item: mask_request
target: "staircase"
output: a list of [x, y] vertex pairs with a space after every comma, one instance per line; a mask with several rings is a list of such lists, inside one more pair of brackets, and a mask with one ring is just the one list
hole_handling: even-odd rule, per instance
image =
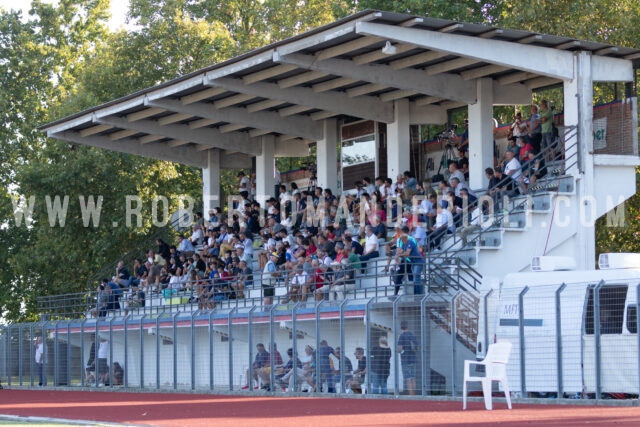
[[[465, 242], [459, 235], [452, 235], [441, 242], [439, 248], [427, 254], [425, 275], [428, 292], [437, 302], [431, 307], [430, 318], [448, 333], [452, 333], [452, 309], [455, 310], [455, 329], [456, 339], [474, 353], [477, 341], [480, 294], [479, 290], [484, 276], [504, 277], [507, 273], [527, 269], [533, 255], [542, 255], [541, 245], [548, 251], [560, 245], [576, 233], [576, 221], [570, 221], [574, 225], [553, 230], [553, 234], [540, 233], [539, 229], [548, 229], [545, 223], [552, 224], [554, 214], [558, 213], [557, 202], [560, 198], [575, 198], [575, 183], [573, 175], [566, 175], [565, 171], [577, 169], [577, 157], [574, 145], [577, 143], [576, 128], [565, 134], [565, 150], [558, 149], [560, 142], [536, 156], [546, 159], [548, 175], [531, 186], [530, 194], [511, 198], [502, 210], [484, 216], [481, 229], [468, 235]], [[576, 202], [574, 207], [563, 213], [575, 218]], [[470, 206], [468, 212], [476, 207]], [[575, 154], [566, 155], [567, 151]]]

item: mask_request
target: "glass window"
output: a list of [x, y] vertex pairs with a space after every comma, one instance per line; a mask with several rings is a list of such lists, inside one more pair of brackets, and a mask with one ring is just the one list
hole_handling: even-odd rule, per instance
[[[600, 288], [600, 334], [622, 334], [622, 329], [627, 289], [627, 285], [615, 285], [611, 286], [607, 285]], [[585, 333], [589, 335], [594, 334], [594, 303], [593, 292], [595, 286], [588, 290], [586, 311], [584, 320], [585, 324]]]
[[627, 307], [627, 328], [629, 332], [633, 333], [637, 333], [637, 309], [635, 305], [631, 305]]

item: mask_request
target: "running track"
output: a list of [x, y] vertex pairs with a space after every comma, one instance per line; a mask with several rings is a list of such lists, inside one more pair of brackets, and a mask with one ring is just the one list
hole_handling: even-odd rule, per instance
[[471, 401], [467, 411], [461, 411], [461, 401], [403, 400], [383, 399], [300, 397], [246, 396], [222, 396], [218, 395], [84, 391], [16, 390], [0, 390], [0, 414], [43, 417], [154, 426], [274, 426], [278, 427], [295, 426], [419, 426], [423, 425], [444, 426], [504, 425], [553, 426], [557, 427], [591, 425], [598, 426], [640, 425], [640, 407], [570, 405], [514, 404], [514, 409], [509, 411], [504, 402], [494, 402], [494, 411], [486, 411], [479, 400]]

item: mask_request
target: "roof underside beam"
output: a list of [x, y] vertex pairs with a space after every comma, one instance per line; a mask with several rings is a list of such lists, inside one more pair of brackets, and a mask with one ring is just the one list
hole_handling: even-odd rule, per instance
[[296, 65], [302, 68], [319, 71], [350, 78], [354, 78], [388, 87], [412, 91], [428, 95], [445, 97], [457, 101], [473, 105], [476, 101], [476, 85], [474, 81], [465, 81], [459, 75], [440, 74], [431, 76], [422, 70], [411, 69], [395, 70], [386, 65], [370, 64], [358, 66], [352, 60], [330, 59], [319, 61], [314, 56], [299, 54], [293, 54], [282, 56], [276, 51], [273, 58], [274, 62], [278, 62]]
[[238, 133], [222, 134], [218, 130], [211, 128], [204, 128], [192, 129], [187, 125], [177, 124], [162, 126], [151, 120], [141, 120], [133, 123], [129, 122], [125, 119], [117, 117], [95, 118], [99, 124], [105, 124], [124, 129], [134, 129], [140, 132], [155, 135], [163, 135], [169, 138], [188, 141], [209, 148], [215, 148], [256, 155], [261, 153], [260, 145], [255, 142], [249, 137], [248, 133]]
[[317, 140], [322, 138], [323, 132], [322, 126], [308, 117], [303, 116], [284, 118], [279, 114], [275, 112], [263, 111], [252, 113], [248, 112], [246, 108], [233, 107], [220, 109], [216, 109], [213, 105], [200, 102], [187, 105], [183, 105], [180, 101], [168, 99], [148, 102], [148, 105], [203, 118], [225, 122], [252, 128], [269, 130], [283, 134], [287, 133], [301, 136], [299, 137]]
[[448, 53], [468, 58], [472, 58], [482, 62], [496, 64], [531, 72], [550, 77], [566, 80], [574, 79], [573, 53], [556, 49], [527, 45], [504, 41], [486, 39], [432, 31], [425, 31], [413, 28], [406, 28], [389, 25], [366, 22], [357, 22], [356, 27], [356, 32], [363, 35], [378, 36], [385, 37], [403, 43], [409, 43], [424, 48]]
[[356, 117], [388, 123], [394, 122], [393, 105], [389, 103], [385, 103], [374, 97], [349, 98], [346, 94], [337, 92], [327, 92], [317, 93], [312, 88], [296, 87], [282, 89], [275, 83], [258, 82], [250, 85], [245, 85], [242, 80], [225, 77], [208, 81], [208, 86], [221, 87], [234, 92], [251, 94], [257, 97], [275, 99], [298, 105], [308, 106], [323, 110], [332, 111]]
[[207, 166], [207, 161], [205, 156], [198, 152], [193, 147], [185, 146], [179, 146], [172, 148], [163, 144], [141, 144], [138, 139], [132, 138], [121, 139], [115, 143], [108, 135], [94, 135], [90, 137], [82, 137], [78, 132], [66, 131], [58, 133], [48, 133], [49, 137], [73, 143], [91, 146], [99, 148], [161, 160], [180, 163], [196, 167], [203, 168]]

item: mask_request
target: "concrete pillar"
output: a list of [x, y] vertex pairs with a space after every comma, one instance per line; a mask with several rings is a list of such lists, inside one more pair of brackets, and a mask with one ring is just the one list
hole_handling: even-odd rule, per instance
[[486, 189], [488, 182], [484, 172], [487, 167], [493, 167], [494, 163], [493, 156], [493, 143], [494, 139], [493, 130], [493, 83], [492, 79], [479, 79], [477, 82], [477, 103], [468, 106], [469, 118], [469, 187], [472, 189]]
[[408, 99], [394, 100], [394, 122], [387, 125], [387, 175], [395, 182], [396, 176], [410, 169], [410, 118], [409, 103]]
[[317, 141], [317, 186], [324, 188], [330, 188], [334, 194], [338, 191], [337, 155], [337, 145], [340, 140], [337, 123], [336, 119], [325, 119], [323, 126], [323, 138]]
[[[577, 201], [585, 212], [593, 212], [591, 204], [595, 202], [593, 192], [595, 187], [594, 176], [594, 161], [592, 153], [593, 147], [593, 86], [590, 53], [582, 51], [574, 53], [574, 80], [564, 81], [564, 126], [577, 126], [577, 140], [579, 144], [575, 150], [570, 148], [566, 153], [566, 158], [576, 159], [572, 154], [577, 150], [577, 157], [580, 163], [581, 177], [578, 165], [568, 169], [565, 173], [573, 175], [576, 179], [576, 193], [578, 197]], [[595, 269], [595, 227], [578, 226], [575, 242], [575, 253], [579, 255], [576, 260], [578, 269]], [[567, 145], [575, 144], [575, 135], [571, 140], [566, 141]], [[570, 220], [579, 221], [578, 217]], [[584, 220], [591, 221], [592, 217]]]
[[256, 198], [262, 203], [264, 197], [268, 198], [274, 196], [274, 186], [276, 182], [274, 175], [275, 171], [275, 136], [271, 135], [266, 135], [259, 137], [262, 150], [261, 154], [256, 156]]
[[208, 167], [202, 169], [203, 192], [203, 212], [206, 213], [210, 209], [214, 207], [222, 207], [225, 205], [220, 200], [220, 173], [221, 169], [220, 164], [220, 160], [221, 154], [220, 150], [215, 149], [211, 149], [206, 152], [208, 164]]

